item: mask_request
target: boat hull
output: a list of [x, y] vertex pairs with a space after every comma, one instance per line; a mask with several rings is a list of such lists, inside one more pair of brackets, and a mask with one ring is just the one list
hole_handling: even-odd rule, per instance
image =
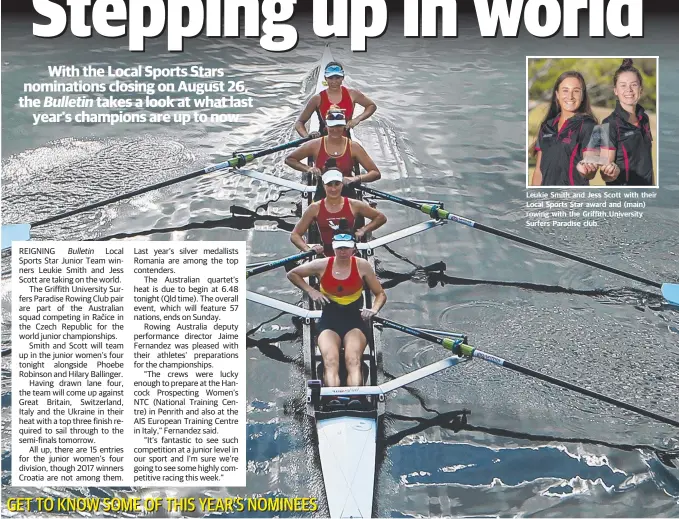
[[344, 416], [317, 419], [317, 433], [319, 454], [321, 461], [329, 508], [331, 517], [371, 517], [374, 487], [376, 462], [376, 446], [378, 423], [377, 417]]

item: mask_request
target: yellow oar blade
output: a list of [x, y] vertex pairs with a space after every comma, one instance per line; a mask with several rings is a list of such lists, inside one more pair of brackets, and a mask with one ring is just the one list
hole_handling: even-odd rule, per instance
[[30, 224], [10, 224], [2, 226], [2, 233], [1, 238], [2, 250], [11, 248], [12, 242], [19, 241], [28, 241], [30, 238], [30, 231], [31, 227]]

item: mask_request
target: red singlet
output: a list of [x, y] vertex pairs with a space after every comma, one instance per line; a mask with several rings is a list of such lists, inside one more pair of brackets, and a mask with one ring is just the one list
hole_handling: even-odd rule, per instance
[[319, 108], [320, 113], [325, 120], [328, 109], [334, 104], [343, 110], [347, 121], [351, 120], [353, 116], [354, 106], [350, 93], [346, 87], [342, 86], [341, 88], [342, 96], [340, 103], [332, 103], [329, 99], [327, 89], [320, 92], [320, 98], [321, 100]]
[[316, 221], [324, 248], [324, 254], [330, 258], [335, 255], [332, 245], [332, 239], [335, 231], [339, 225], [341, 218], [345, 218], [352, 230], [355, 223], [355, 217], [351, 210], [349, 199], [343, 196], [343, 204], [341, 210], [334, 213], [328, 211], [325, 204], [326, 200], [322, 199], [320, 203], [319, 211], [317, 216]]
[[320, 291], [332, 301], [338, 304], [345, 306], [355, 302], [362, 296], [363, 286], [363, 282], [358, 269], [356, 257], [352, 255], [351, 262], [351, 269], [348, 279], [337, 280], [333, 275], [333, 268], [335, 257], [331, 257], [328, 262], [325, 270], [320, 280]]
[[335, 158], [337, 167], [345, 177], [352, 177], [353, 173], [354, 161], [351, 152], [351, 141], [344, 136], [345, 146], [343, 153], [338, 156], [329, 155], [325, 146], [327, 137], [323, 137], [321, 141], [318, 154], [315, 161], [318, 168], [322, 171], [328, 158]]

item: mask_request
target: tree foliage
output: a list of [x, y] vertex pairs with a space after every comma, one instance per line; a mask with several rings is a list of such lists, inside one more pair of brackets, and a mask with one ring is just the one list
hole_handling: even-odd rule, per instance
[[[576, 58], [551, 58], [529, 59], [528, 64], [528, 78], [529, 98], [533, 103], [538, 102], [550, 101], [554, 84], [561, 73], [571, 70], [579, 71], [585, 79], [592, 106], [615, 108], [616, 98], [613, 92], [613, 79], [616, 71], [622, 63], [622, 58], [592, 58], [578, 57]], [[656, 58], [634, 58], [634, 66], [640, 71], [643, 81], [643, 92], [639, 102], [648, 112], [656, 112]]]

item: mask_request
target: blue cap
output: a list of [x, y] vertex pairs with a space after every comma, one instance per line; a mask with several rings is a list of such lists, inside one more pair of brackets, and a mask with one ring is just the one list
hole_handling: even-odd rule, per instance
[[333, 236], [333, 241], [332, 243], [333, 249], [344, 248], [352, 248], [356, 245], [353, 236], [350, 234], [337, 234]]
[[336, 65], [330, 65], [332, 66], [328, 66], [325, 70], [325, 77], [339, 76], [344, 77], [344, 71], [340, 66]]

